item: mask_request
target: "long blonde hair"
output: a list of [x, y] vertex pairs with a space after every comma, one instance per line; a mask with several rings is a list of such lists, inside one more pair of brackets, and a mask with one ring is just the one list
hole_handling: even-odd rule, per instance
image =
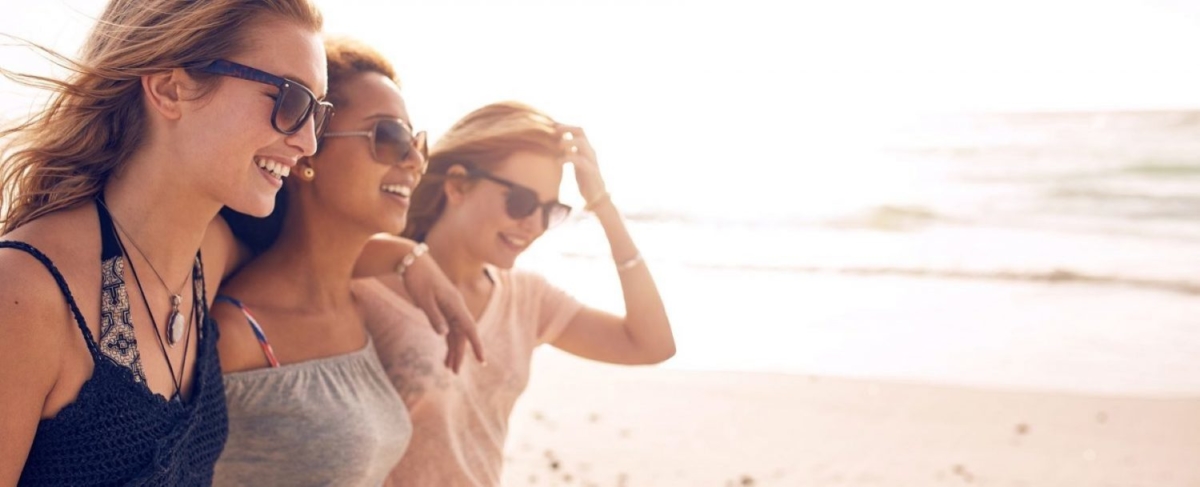
[[[11, 72], [0, 68], [0, 74], [19, 83], [52, 92], [45, 110], [17, 125], [0, 131], [0, 138], [6, 143], [0, 151], [0, 206], [7, 207], [0, 233], [8, 232], [39, 217], [93, 198], [142, 142], [146, 121], [142, 99], [141, 77], [235, 55], [247, 47], [248, 30], [265, 15], [289, 21], [317, 32], [324, 22], [318, 9], [308, 0], [111, 0], [86, 40], [77, 61], [32, 44], [34, 48], [73, 73], [65, 80]], [[188, 73], [200, 83], [204, 94], [214, 86], [214, 77], [192, 70]]]
[[518, 151], [528, 151], [556, 156], [560, 154], [561, 137], [557, 122], [543, 112], [522, 103], [509, 101], [490, 104], [470, 113], [455, 123], [431, 149], [427, 172], [413, 192], [407, 225], [402, 235], [417, 241], [423, 241], [444, 210], [446, 202], [444, 186], [448, 170], [456, 164], [483, 169], [493, 167]]

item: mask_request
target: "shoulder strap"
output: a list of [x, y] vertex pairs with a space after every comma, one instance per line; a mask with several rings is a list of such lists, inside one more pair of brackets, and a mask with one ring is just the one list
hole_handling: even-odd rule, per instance
[[117, 236], [112, 218], [107, 209], [102, 203], [103, 195], [101, 194], [94, 199], [100, 228], [101, 246], [101, 262], [104, 262], [112, 258], [121, 256], [122, 254], [120, 243]]
[[216, 333], [215, 323], [211, 323], [209, 306], [207, 300], [207, 293], [201, 253], [198, 249], [194, 262], [193, 271], [193, 307], [195, 314], [194, 319], [198, 319], [198, 336], [202, 341], [207, 337], [210, 332]]
[[81, 312], [76, 303], [65, 279], [50, 259], [43, 253], [34, 247], [24, 242], [16, 241], [0, 241], [0, 248], [10, 248], [25, 252], [37, 259], [50, 272], [64, 296], [77, 324], [94, 359], [99, 356], [99, 350]]
[[216, 303], [224, 302], [228, 303], [238, 308], [245, 317], [262, 349], [265, 356], [272, 368], [279, 367], [280, 365], [274, 354], [273, 349], [269, 343], [261, 327], [244, 304], [234, 298], [224, 295], [218, 295], [215, 299]]

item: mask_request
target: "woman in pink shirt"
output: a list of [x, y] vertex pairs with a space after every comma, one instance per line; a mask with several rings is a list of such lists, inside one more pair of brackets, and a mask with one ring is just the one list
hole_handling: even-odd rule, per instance
[[[444, 339], [430, 332], [424, 316], [412, 303], [398, 275], [355, 282], [364, 317], [383, 365], [410, 410], [414, 430], [409, 450], [389, 476], [389, 485], [496, 486], [500, 483], [505, 438], [512, 406], [527, 385], [533, 349], [544, 342], [581, 357], [617, 364], [653, 364], [673, 356], [675, 349], [671, 328], [656, 286], [605, 187], [592, 147], [581, 128], [563, 125], [531, 107], [511, 102], [484, 106], [458, 121], [433, 148], [427, 173], [415, 190], [404, 236], [427, 244], [429, 253], [458, 289], [477, 321], [477, 331], [488, 353], [488, 364], [466, 363], [457, 376], [439, 365], [446, 352]], [[515, 259], [546, 230], [565, 219], [571, 209], [557, 201], [564, 162], [572, 162], [580, 191], [605, 230], [623, 290], [626, 312], [624, 317], [585, 307], [537, 274], [512, 269]]]

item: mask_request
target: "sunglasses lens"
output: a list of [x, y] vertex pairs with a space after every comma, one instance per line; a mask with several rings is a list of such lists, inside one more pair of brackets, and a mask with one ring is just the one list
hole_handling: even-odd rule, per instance
[[400, 164], [408, 158], [412, 147], [410, 132], [397, 121], [385, 120], [377, 123], [375, 127], [375, 156], [378, 162], [389, 164]]
[[572, 210], [569, 206], [559, 203], [550, 203], [544, 210], [546, 213], [546, 228], [552, 228], [560, 224], [566, 220]]
[[333, 104], [326, 102], [322, 102], [315, 105], [314, 112], [314, 125], [316, 137], [319, 139], [324, 133], [330, 119], [332, 118], [334, 111]]
[[293, 133], [303, 125], [315, 101], [306, 91], [289, 84], [282, 88], [278, 96], [275, 123], [278, 129], [287, 133]]
[[417, 145], [417, 149], [422, 158], [422, 172], [424, 172], [429, 163], [428, 145], [426, 132], [422, 131], [415, 136]]
[[510, 189], [506, 202], [506, 208], [508, 215], [514, 219], [522, 219], [527, 217], [537, 210], [538, 204], [537, 195], [532, 191], [525, 188], [518, 187], [514, 187]]

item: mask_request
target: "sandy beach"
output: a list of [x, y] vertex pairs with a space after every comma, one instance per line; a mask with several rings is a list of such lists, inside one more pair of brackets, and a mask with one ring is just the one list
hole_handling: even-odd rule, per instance
[[1028, 391], [993, 390], [796, 375], [695, 372], [659, 368], [607, 366], [573, 358], [555, 350], [538, 351], [528, 392], [517, 404], [508, 441], [505, 485], [640, 486], [926, 486], [955, 485], [1022, 486], [1111, 486], [1200, 487], [1200, 397], [1123, 397]]

